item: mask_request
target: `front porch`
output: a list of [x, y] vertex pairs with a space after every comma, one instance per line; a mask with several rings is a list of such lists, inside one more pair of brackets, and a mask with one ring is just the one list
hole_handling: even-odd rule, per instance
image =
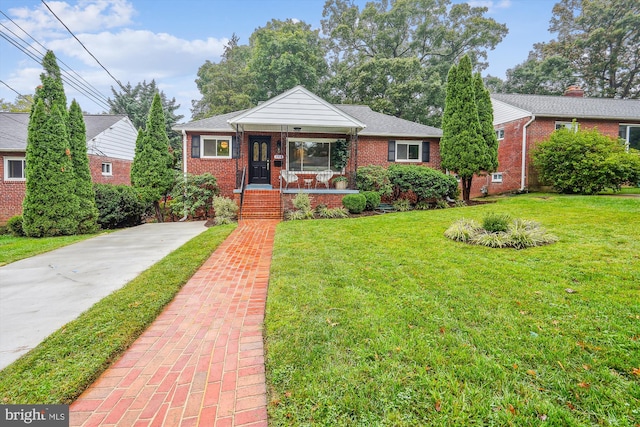
[[239, 215], [239, 219], [283, 219], [286, 211], [294, 209], [293, 204], [293, 199], [300, 193], [306, 193], [310, 195], [311, 199], [312, 208], [322, 205], [332, 208], [342, 206], [342, 199], [345, 195], [358, 193], [360, 191], [349, 189], [339, 190], [337, 189], [293, 187], [287, 188], [274, 188], [270, 185], [247, 185], [244, 190], [240, 189], [234, 190], [234, 199], [240, 208]]

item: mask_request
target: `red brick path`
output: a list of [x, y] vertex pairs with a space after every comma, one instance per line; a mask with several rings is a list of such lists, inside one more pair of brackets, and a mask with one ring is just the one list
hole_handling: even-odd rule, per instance
[[267, 426], [266, 392], [262, 329], [276, 220], [248, 220], [242, 222], [187, 283], [161, 314], [124, 354], [86, 391], [70, 406], [70, 426], [167, 426]]

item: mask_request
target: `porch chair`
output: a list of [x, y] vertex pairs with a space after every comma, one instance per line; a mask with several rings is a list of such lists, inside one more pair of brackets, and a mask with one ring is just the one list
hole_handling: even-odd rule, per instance
[[285, 183], [285, 188], [288, 188], [289, 183], [297, 183], [299, 189], [300, 185], [298, 177], [294, 172], [286, 170], [281, 170], [280, 175], [281, 181], [282, 179]]
[[315, 186], [317, 189], [318, 183], [322, 183], [323, 184], [328, 188], [329, 188], [329, 182], [332, 177], [333, 177], [334, 173], [332, 170], [325, 170], [317, 173]]

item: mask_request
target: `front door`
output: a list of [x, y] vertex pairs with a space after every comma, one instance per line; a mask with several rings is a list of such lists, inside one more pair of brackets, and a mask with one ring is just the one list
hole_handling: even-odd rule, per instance
[[250, 136], [249, 141], [250, 146], [249, 183], [252, 184], [270, 184], [270, 162], [271, 140], [271, 136]]

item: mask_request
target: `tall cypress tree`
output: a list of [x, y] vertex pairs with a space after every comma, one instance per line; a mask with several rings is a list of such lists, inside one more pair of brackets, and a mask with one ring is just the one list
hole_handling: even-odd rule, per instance
[[443, 134], [440, 144], [442, 166], [448, 170], [456, 172], [461, 179], [462, 185], [463, 200], [469, 201], [473, 175], [482, 171], [486, 163], [486, 157], [487, 145], [482, 137], [477, 106], [470, 58], [466, 55], [461, 58], [457, 66], [452, 66], [449, 72], [446, 91], [446, 100], [442, 123]]
[[68, 122], [70, 148], [75, 178], [75, 192], [79, 199], [79, 209], [76, 215], [78, 222], [78, 233], [83, 234], [96, 232], [98, 228], [97, 220], [99, 213], [96, 206], [87, 152], [86, 135], [86, 129], [81, 109], [77, 102], [73, 100], [70, 108]]
[[79, 202], [74, 190], [75, 180], [64, 113], [60, 106], [54, 103], [50, 114], [47, 114], [44, 101], [39, 99], [31, 114], [26, 153], [26, 192], [23, 204], [23, 229], [28, 237], [43, 237], [75, 234], [77, 230], [76, 212], [79, 208]]
[[474, 80], [475, 92], [480, 128], [480, 132], [487, 147], [484, 158], [483, 164], [480, 166], [483, 171], [490, 173], [496, 171], [498, 167], [498, 140], [493, 125], [493, 109], [489, 91], [485, 88], [483, 80], [480, 73], [474, 73]]
[[153, 100], [144, 132], [139, 133], [136, 143], [135, 155], [131, 170], [131, 182], [146, 203], [153, 204], [158, 221], [162, 223], [163, 219], [159, 201], [172, 189], [174, 182], [174, 173], [172, 169], [172, 156], [169, 150], [169, 140], [167, 136], [164, 115], [160, 95], [156, 94]]
[[47, 51], [42, 61], [44, 72], [40, 75], [41, 85], [36, 88], [34, 99], [34, 107], [41, 98], [44, 104], [46, 112], [49, 114], [53, 111], [53, 106], [57, 104], [61, 109], [62, 113], [66, 120], [67, 113], [66, 110], [67, 106], [67, 102], [62, 80], [60, 69], [57, 63], [55, 55], [52, 51]]

